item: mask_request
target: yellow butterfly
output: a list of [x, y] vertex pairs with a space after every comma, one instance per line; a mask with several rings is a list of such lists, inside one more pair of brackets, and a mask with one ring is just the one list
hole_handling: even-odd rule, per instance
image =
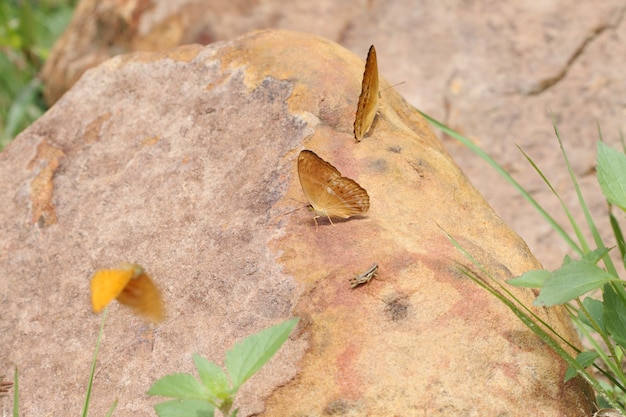
[[354, 134], [357, 141], [361, 141], [367, 133], [371, 126], [377, 114], [379, 103], [379, 82], [376, 52], [373, 44], [369, 50], [367, 58], [363, 77], [361, 93], [359, 97], [354, 126]]
[[367, 212], [370, 206], [368, 193], [361, 186], [351, 179], [342, 176], [336, 168], [311, 151], [303, 149], [298, 156], [298, 174], [303, 191], [315, 214], [314, 220], [317, 226], [317, 217], [327, 217], [332, 224], [331, 217], [342, 218], [347, 218]]
[[116, 269], [98, 270], [91, 279], [91, 291], [92, 305], [94, 312], [98, 313], [115, 298], [119, 303], [131, 307], [135, 312], [156, 322], [162, 321], [164, 317], [163, 306], [160, 293], [157, 287], [141, 266], [134, 264], [123, 263]]

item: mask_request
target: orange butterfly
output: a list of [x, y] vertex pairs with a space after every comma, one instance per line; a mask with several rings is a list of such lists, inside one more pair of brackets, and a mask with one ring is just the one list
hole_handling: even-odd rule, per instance
[[99, 270], [92, 276], [91, 285], [92, 306], [95, 313], [99, 312], [115, 298], [119, 303], [131, 307], [135, 312], [156, 322], [162, 321], [164, 317], [163, 306], [160, 293], [157, 287], [141, 266], [134, 264], [123, 263], [117, 269]]
[[361, 141], [367, 133], [371, 126], [377, 114], [379, 103], [379, 82], [376, 52], [374, 46], [371, 44], [366, 61], [365, 69], [363, 77], [361, 93], [359, 97], [354, 126], [354, 134], [357, 141]]
[[314, 220], [317, 226], [317, 217], [326, 216], [332, 224], [331, 216], [344, 219], [367, 212], [370, 206], [369, 197], [365, 189], [351, 179], [342, 176], [336, 168], [311, 151], [303, 149], [298, 156], [298, 174], [303, 191], [315, 214]]

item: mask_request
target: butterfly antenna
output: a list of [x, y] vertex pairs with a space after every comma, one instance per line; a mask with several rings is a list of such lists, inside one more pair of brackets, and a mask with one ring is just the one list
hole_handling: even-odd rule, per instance
[[381, 90], [380, 91], [381, 94], [382, 92], [395, 87], [401, 85], [405, 83], [405, 81], [403, 81], [398, 83], [397, 83], [393, 85], [387, 87]]

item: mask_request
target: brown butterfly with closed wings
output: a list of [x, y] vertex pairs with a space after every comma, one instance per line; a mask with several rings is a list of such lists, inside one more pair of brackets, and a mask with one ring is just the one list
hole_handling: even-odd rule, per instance
[[369, 50], [364, 71], [362, 83], [361, 93], [359, 97], [354, 126], [354, 135], [357, 141], [361, 141], [369, 130], [377, 114], [379, 103], [379, 83], [377, 61], [374, 45], [372, 45]]
[[314, 220], [317, 226], [317, 218], [326, 216], [333, 225], [331, 217], [347, 219], [352, 216], [362, 214], [368, 211], [370, 205], [368, 193], [361, 186], [351, 179], [343, 176], [336, 168], [313, 152], [308, 150], [302, 150], [298, 158], [298, 174], [303, 191], [315, 214]]

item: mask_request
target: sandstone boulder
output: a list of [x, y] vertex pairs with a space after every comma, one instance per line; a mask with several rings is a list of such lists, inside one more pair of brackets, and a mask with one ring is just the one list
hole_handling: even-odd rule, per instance
[[[310, 35], [281, 31], [262, 31], [208, 46], [187, 46], [164, 52], [121, 55], [91, 70], [38, 121], [24, 132], [0, 156], [0, 182], [2, 243], [0, 293], [3, 297], [0, 327], [0, 373], [10, 374], [18, 365], [23, 415], [72, 415], [80, 411], [99, 322], [89, 309], [89, 279], [94, 270], [127, 261], [141, 264], [163, 290], [168, 319], [154, 328], [116, 305], [110, 310], [96, 373], [91, 415], [103, 415], [115, 398], [120, 399], [116, 415], [152, 416], [154, 399], [144, 395], [151, 383], [168, 372], [191, 372], [193, 352], [220, 363], [226, 350], [245, 336], [295, 315], [302, 318], [297, 330], [275, 358], [245, 385], [237, 402], [241, 416], [394, 415], [589, 416], [593, 407], [585, 386], [576, 381], [562, 383], [566, 366], [503, 305], [456, 270], [455, 262], [468, 262], [449, 242], [442, 229], [454, 236], [500, 280], [540, 267], [524, 242], [501, 221], [446, 153], [424, 120], [392, 88], [381, 91], [381, 108], [368, 135], [358, 144], [353, 137], [352, 126], [363, 74], [363, 60], [334, 43]], [[311, 149], [368, 191], [372, 205], [366, 214], [333, 224], [321, 218], [316, 229], [298, 181], [295, 161], [301, 149]], [[541, 309], [537, 313], [572, 340], [576, 337], [561, 309]], [[348, 281], [375, 262], [379, 264], [378, 277], [353, 290]], [[515, 293], [528, 304], [535, 294], [520, 290]]]

